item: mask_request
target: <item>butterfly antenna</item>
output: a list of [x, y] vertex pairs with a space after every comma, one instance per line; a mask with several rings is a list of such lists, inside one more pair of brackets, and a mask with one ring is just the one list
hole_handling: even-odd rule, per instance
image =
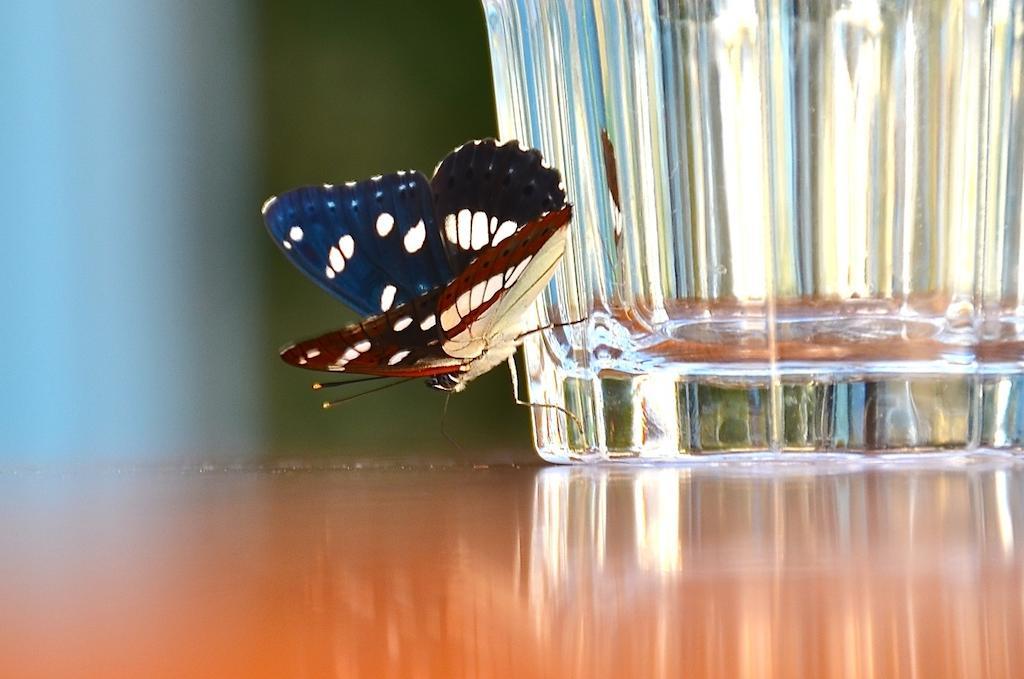
[[418, 378], [410, 377], [355, 394], [338, 399], [329, 401], [325, 401], [321, 404], [324, 409], [328, 409], [343, 403], [354, 399], [360, 397], [405, 383]]
[[446, 395], [443, 407], [441, 422], [441, 432], [445, 439], [457, 449], [461, 451], [462, 450], [462, 446], [448, 434], [445, 427], [449, 402], [451, 395], [449, 391]]
[[331, 388], [370, 381], [386, 379], [384, 376], [373, 376], [369, 377], [365, 377], [343, 381], [321, 382], [316, 382], [312, 384], [312, 390], [319, 390], [327, 388]]

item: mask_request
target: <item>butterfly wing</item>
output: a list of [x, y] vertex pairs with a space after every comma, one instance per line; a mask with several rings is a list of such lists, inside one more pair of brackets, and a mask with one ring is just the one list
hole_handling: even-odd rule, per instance
[[465, 145], [442, 160], [430, 185], [420, 173], [399, 173], [343, 186], [304, 187], [268, 200], [263, 211], [268, 229], [287, 257], [323, 288], [369, 318], [360, 323], [285, 347], [280, 354], [287, 363], [308, 369], [390, 377], [430, 377], [484, 372], [486, 361], [477, 360], [485, 349], [501, 344], [509, 353], [515, 348], [518, 319], [548, 281], [563, 252], [571, 213], [558, 172], [545, 166], [539, 153], [512, 143], [502, 145], [486, 140]]
[[550, 279], [564, 252], [568, 225], [571, 219], [571, 205], [547, 214], [528, 224], [502, 244], [484, 250], [438, 297], [438, 318], [444, 340], [442, 346], [447, 354], [468, 359], [478, 356], [482, 350], [507, 339], [506, 335], [509, 330], [516, 332], [520, 318]]
[[545, 213], [559, 210], [565, 206], [565, 195], [560, 174], [545, 165], [538, 150], [525, 150], [515, 141], [500, 145], [491, 138], [467, 143], [449, 154], [438, 166], [431, 181], [431, 189], [435, 198], [435, 211], [444, 233], [442, 240], [454, 273], [461, 272], [488, 247], [494, 247]]
[[263, 209], [264, 219], [271, 236], [290, 260], [324, 289], [364, 316], [377, 314], [447, 285], [454, 276], [435, 220], [430, 187], [423, 174], [416, 172], [403, 172], [338, 186], [325, 185], [299, 188], [268, 200]]
[[442, 350], [435, 312], [439, 290], [353, 325], [285, 347], [280, 353], [284, 361], [292, 365], [313, 370], [393, 377], [424, 377], [459, 372], [464, 361], [447, 355]]

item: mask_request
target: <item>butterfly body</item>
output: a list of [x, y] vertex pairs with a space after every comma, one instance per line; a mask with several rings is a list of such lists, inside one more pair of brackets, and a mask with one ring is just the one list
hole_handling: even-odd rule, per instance
[[288, 258], [322, 288], [366, 317], [361, 322], [285, 347], [280, 354], [287, 363], [308, 369], [385, 377], [424, 377], [429, 387], [459, 392], [466, 383], [513, 355], [525, 331], [522, 317], [551, 277], [565, 247], [571, 213], [558, 172], [544, 165], [539, 152], [483, 139], [458, 148], [439, 164], [430, 182], [419, 172], [402, 172], [338, 186], [303, 187], [266, 201], [263, 212], [268, 231]]

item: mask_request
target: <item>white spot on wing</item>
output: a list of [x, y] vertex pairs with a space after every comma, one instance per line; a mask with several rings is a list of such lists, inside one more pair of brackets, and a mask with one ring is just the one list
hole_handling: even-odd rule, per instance
[[333, 189], [334, 185], [329, 183], [325, 183], [324, 182], [323, 187], [325, 190], [329, 190]]
[[513, 221], [509, 220], [502, 223], [495, 234], [491, 241], [491, 245], [494, 246], [512, 235], [516, 232], [518, 225]]
[[472, 219], [471, 244], [472, 250], [481, 250], [488, 242], [489, 238], [487, 222], [487, 215], [481, 211], [475, 212]]
[[484, 294], [484, 300], [488, 301], [503, 287], [503, 274], [499, 273], [490, 277], [487, 282]]
[[346, 183], [345, 181], [345, 186], [349, 188], [355, 187], [358, 183], [355, 181], [347, 181]]
[[453, 244], [458, 242], [457, 218], [455, 214], [448, 214], [444, 220], [444, 227], [447, 240]]
[[353, 348], [360, 353], [364, 353], [370, 349], [371, 345], [369, 340], [364, 340], [356, 344], [355, 344]]
[[456, 305], [452, 305], [443, 311], [440, 318], [441, 326], [444, 331], [447, 331], [457, 326], [461, 319], [461, 317], [456, 309]]
[[387, 311], [392, 307], [397, 290], [393, 285], [387, 284], [383, 290], [381, 296], [381, 311]]
[[461, 294], [458, 298], [455, 305], [460, 315], [464, 318], [469, 315], [472, 309], [470, 302], [470, 290]]
[[506, 276], [505, 288], [510, 288], [518, 279], [529, 263], [533, 256], [528, 256], [515, 267]]
[[388, 235], [392, 231], [394, 224], [394, 218], [389, 212], [383, 212], [377, 217], [376, 224], [376, 229], [379, 236], [383, 237]]
[[350, 235], [346, 234], [339, 239], [339, 248], [346, 259], [350, 259], [354, 252], [354, 238]]
[[397, 352], [388, 359], [388, 365], [394, 365], [402, 361], [402, 360], [411, 353], [407, 350], [404, 350]]
[[345, 265], [344, 257], [338, 247], [332, 246], [329, 252], [329, 261], [332, 268], [339, 273], [344, 269]]
[[350, 347], [343, 353], [342, 359], [347, 362], [353, 360], [359, 356], [360, 352], [355, 349]]
[[396, 331], [402, 331], [412, 323], [412, 318], [408, 316], [404, 316], [393, 323], [393, 329]]
[[302, 228], [297, 225], [291, 227], [289, 231], [289, 238], [292, 240], [297, 242], [302, 240], [304, 234]]
[[498, 227], [497, 217], [491, 217], [489, 224], [489, 232], [492, 236]]
[[426, 331], [430, 329], [435, 326], [436, 322], [436, 316], [432, 314], [421, 321], [420, 326], [422, 330]]
[[459, 358], [473, 359], [481, 356], [486, 347], [486, 341], [481, 339], [473, 339], [467, 336], [470, 332], [466, 330], [457, 335], [449, 341], [444, 342], [442, 346], [445, 353], [451, 356]]
[[290, 250], [292, 249], [292, 244], [288, 241], [283, 239], [282, 244], [285, 249]]
[[411, 254], [417, 252], [424, 244], [426, 236], [426, 231], [424, 223], [421, 219], [414, 227], [407, 232], [404, 238], [404, 246], [406, 251]]
[[335, 273], [333, 269], [329, 266], [328, 266], [326, 267], [325, 268], [325, 274], [328, 279], [334, 279], [335, 277]]
[[261, 213], [265, 215], [267, 212], [277, 200], [277, 196], [271, 196], [264, 202], [261, 209]]
[[481, 281], [473, 286], [470, 292], [470, 304], [472, 309], [475, 309], [483, 303], [484, 297], [484, 292], [488, 281]]
[[464, 249], [470, 249], [471, 243], [471, 227], [472, 215], [468, 209], [462, 209], [458, 214], [458, 241], [460, 246]]
[[306, 356], [309, 360], [315, 358], [321, 354], [320, 350], [316, 348], [311, 348], [306, 351]]

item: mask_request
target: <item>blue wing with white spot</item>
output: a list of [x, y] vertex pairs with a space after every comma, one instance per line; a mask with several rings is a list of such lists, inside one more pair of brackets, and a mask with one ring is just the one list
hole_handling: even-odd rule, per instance
[[457, 275], [486, 249], [497, 245], [543, 215], [562, 209], [565, 205], [565, 192], [559, 172], [545, 164], [539, 151], [523, 148], [516, 140], [501, 144], [491, 138], [465, 144], [448, 155], [438, 166], [431, 181], [436, 213], [444, 231], [443, 242], [453, 269]]
[[268, 200], [263, 209], [264, 219], [272, 237], [288, 258], [324, 289], [361, 314], [369, 316], [399, 305], [446, 285], [454, 278], [436, 222], [430, 185], [420, 172], [403, 172], [338, 186], [326, 185], [299, 188]]

